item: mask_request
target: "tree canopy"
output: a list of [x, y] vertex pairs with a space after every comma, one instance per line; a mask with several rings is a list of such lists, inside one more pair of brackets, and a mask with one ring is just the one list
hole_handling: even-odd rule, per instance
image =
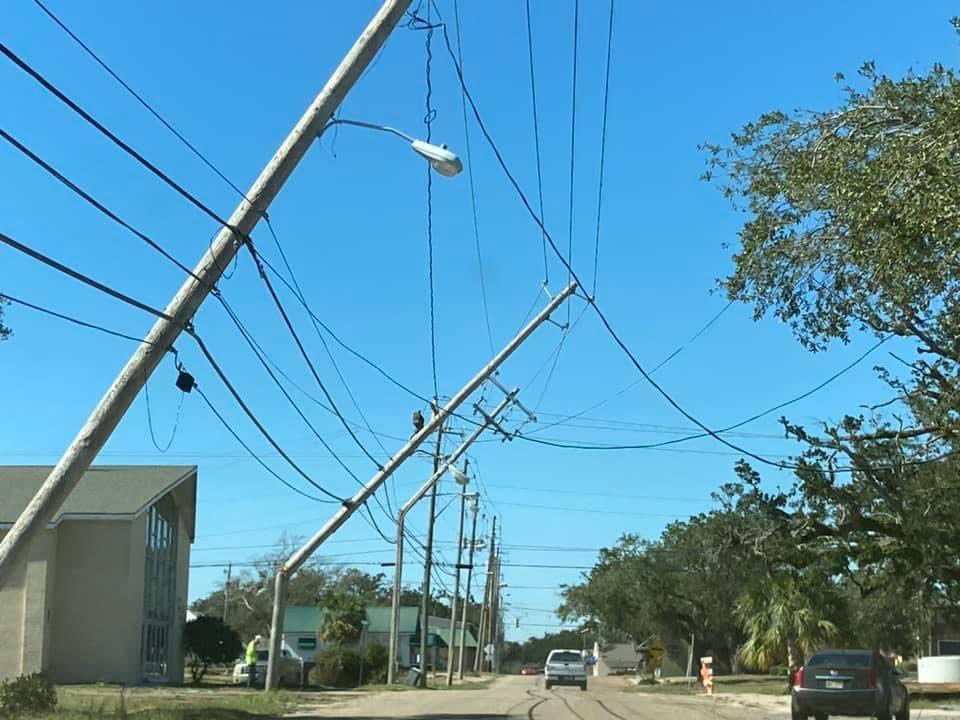
[[[803, 444], [792, 488], [768, 495], [758, 473], [745, 464], [738, 468], [737, 511], [762, 513], [776, 528], [760, 542], [777, 561], [799, 573], [812, 560], [840, 576], [859, 599], [853, 618], [886, 607], [881, 623], [901, 643], [906, 636], [925, 638], [932, 620], [954, 614], [960, 592], [960, 536], [954, 531], [960, 505], [957, 447], [960, 381], [960, 154], [960, 83], [953, 69], [936, 64], [926, 72], [891, 79], [867, 61], [852, 84], [839, 73], [841, 103], [821, 111], [768, 112], [735, 133], [729, 146], [710, 145], [707, 175], [746, 215], [733, 258], [735, 270], [721, 282], [730, 299], [753, 305], [756, 319], [771, 313], [788, 324], [799, 341], [814, 352], [863, 332], [898, 348], [877, 371], [891, 392], [834, 423], [811, 429], [782, 418], [785, 433]], [[888, 600], [891, 590], [906, 600], [898, 611]]]
[[[253, 567], [232, 578], [227, 592], [226, 583], [192, 604], [190, 608], [202, 615], [223, 617], [225, 610], [228, 624], [239, 632], [241, 639], [249, 639], [258, 634], [268, 637], [270, 628], [272, 611], [274, 568], [290, 554], [295, 543], [286, 538], [280, 538], [275, 549], [254, 560]], [[323, 598], [328, 593], [345, 593], [359, 598], [365, 607], [390, 605], [392, 589], [383, 573], [371, 574], [356, 568], [325, 565], [320, 557], [304, 565], [290, 580], [288, 594], [288, 605], [310, 606], [323, 605]], [[450, 607], [440, 597], [431, 597], [428, 607], [431, 616], [450, 617]], [[403, 587], [400, 600], [403, 606], [420, 606], [422, 596], [419, 590]], [[471, 604], [468, 620], [477, 622], [479, 614], [479, 605]]]

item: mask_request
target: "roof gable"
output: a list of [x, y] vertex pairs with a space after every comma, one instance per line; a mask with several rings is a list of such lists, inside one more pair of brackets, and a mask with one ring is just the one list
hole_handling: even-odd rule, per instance
[[[91, 466], [84, 474], [80, 481], [51, 519], [51, 526], [55, 526], [65, 519], [73, 520], [92, 519], [134, 519], [147, 511], [152, 504], [184, 483], [196, 480], [197, 466]], [[0, 526], [14, 523], [49, 475], [53, 466], [0, 466]], [[192, 517], [195, 508], [183, 508], [186, 516]]]

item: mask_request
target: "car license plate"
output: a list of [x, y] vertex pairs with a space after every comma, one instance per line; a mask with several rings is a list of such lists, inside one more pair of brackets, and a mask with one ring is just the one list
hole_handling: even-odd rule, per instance
[[844, 689], [844, 684], [842, 680], [826, 680], [825, 683], [826, 689]]

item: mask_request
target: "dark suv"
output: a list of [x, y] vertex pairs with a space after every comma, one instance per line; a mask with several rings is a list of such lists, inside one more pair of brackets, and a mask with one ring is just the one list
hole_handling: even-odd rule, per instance
[[910, 720], [909, 694], [900, 679], [900, 673], [878, 652], [867, 650], [821, 650], [812, 656], [794, 677], [792, 696], [792, 720], [806, 720], [811, 716], [817, 720], [825, 720], [831, 715], [874, 717], [880, 720]]

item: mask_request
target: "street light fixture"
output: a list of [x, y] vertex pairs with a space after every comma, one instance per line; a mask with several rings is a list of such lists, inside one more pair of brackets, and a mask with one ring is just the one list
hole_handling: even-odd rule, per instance
[[446, 145], [437, 145], [421, 140], [416, 139], [401, 131], [391, 127], [361, 121], [342, 119], [333, 119], [324, 127], [324, 131], [335, 125], [347, 125], [366, 128], [392, 134], [409, 142], [413, 151], [428, 161], [435, 171], [444, 176], [451, 177], [458, 175], [463, 169], [462, 163], [458, 156], [448, 149]]
[[450, 466], [450, 471], [454, 478], [457, 484], [465, 487], [469, 484], [470, 480], [466, 473], [453, 466]]

